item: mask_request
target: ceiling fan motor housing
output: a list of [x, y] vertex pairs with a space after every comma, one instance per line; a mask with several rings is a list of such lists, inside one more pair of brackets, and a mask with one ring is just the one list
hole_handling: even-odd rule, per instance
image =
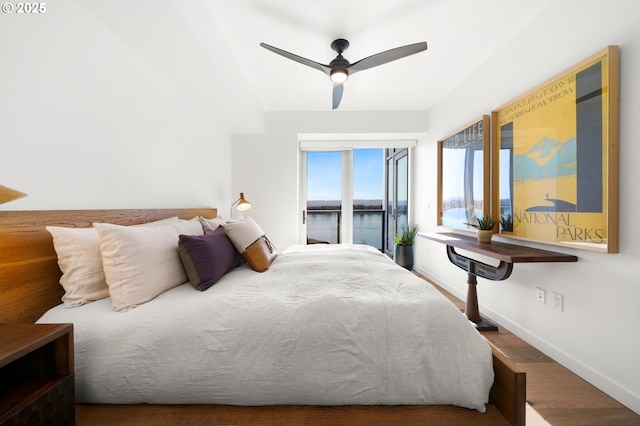
[[345, 39], [336, 39], [331, 43], [331, 48], [338, 53], [337, 57], [330, 62], [329, 67], [331, 68], [330, 77], [333, 82], [339, 84], [343, 83], [348, 79], [349, 73], [348, 69], [351, 65], [349, 61], [342, 56], [342, 54], [349, 46], [349, 42]]

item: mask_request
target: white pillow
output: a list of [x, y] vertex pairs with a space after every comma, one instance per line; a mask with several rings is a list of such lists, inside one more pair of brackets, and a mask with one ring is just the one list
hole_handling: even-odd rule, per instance
[[248, 247], [265, 234], [263, 231], [254, 219], [250, 217], [246, 217], [241, 220], [228, 222], [223, 225], [226, 233], [233, 243], [239, 253], [243, 253], [246, 249]]
[[[65, 306], [71, 308], [110, 296], [104, 273], [98, 235], [96, 228], [72, 228], [52, 226], [46, 226], [47, 231], [52, 235], [54, 247], [57, 255], [59, 267], [62, 273], [60, 283], [65, 291], [62, 300]], [[135, 226], [155, 226], [178, 222], [178, 216]]]
[[178, 223], [152, 227], [137, 227], [98, 223], [93, 223], [98, 232], [105, 276], [114, 309], [121, 310], [137, 306], [150, 300], [162, 293], [187, 281], [187, 277], [178, 254], [179, 234], [192, 235], [203, 235], [203, 230], [198, 218], [189, 220], [180, 220]]
[[65, 292], [62, 297], [62, 301], [66, 307], [74, 307], [110, 296], [103, 271], [99, 240], [97, 232], [94, 228], [70, 228], [47, 226], [46, 228], [53, 237], [54, 248], [57, 254], [59, 268], [62, 272], [60, 282]]
[[210, 233], [214, 231], [220, 226], [224, 225], [225, 221], [222, 217], [217, 217], [213, 219], [208, 219], [203, 217], [199, 217], [199, 219], [202, 225], [205, 234]]

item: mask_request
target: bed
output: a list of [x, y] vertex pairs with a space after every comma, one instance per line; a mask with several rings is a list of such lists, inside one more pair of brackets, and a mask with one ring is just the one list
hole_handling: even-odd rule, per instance
[[155, 413], [193, 413], [194, 407], [221, 420], [230, 415], [235, 419], [274, 415], [278, 421], [289, 418], [294, 423], [314, 422], [312, 412], [325, 418], [332, 407], [350, 422], [379, 410], [378, 419], [391, 414], [394, 424], [406, 419], [441, 417], [447, 419], [468, 418], [480, 425], [498, 409], [508, 424], [524, 424], [524, 374], [479, 335], [454, 306], [426, 282], [398, 266], [371, 247], [356, 245], [293, 246], [279, 253], [266, 272], [258, 273], [246, 264], [229, 271], [206, 291], [198, 291], [188, 282], [169, 289], [134, 308], [114, 311], [114, 301], [107, 297], [72, 309], [59, 304], [62, 292], [56, 254], [45, 226], [84, 227], [103, 222], [118, 225], [135, 225], [176, 216], [183, 219], [216, 217], [216, 209], [0, 212], [0, 292], [0, 322], [73, 322], [76, 345], [76, 390], [78, 416], [89, 419], [93, 414], [104, 419], [106, 409], [130, 419], [153, 408]]

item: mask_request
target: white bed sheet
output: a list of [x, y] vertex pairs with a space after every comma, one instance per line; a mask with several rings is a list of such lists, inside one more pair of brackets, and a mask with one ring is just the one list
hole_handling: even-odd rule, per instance
[[37, 321], [41, 323], [74, 323], [75, 349], [76, 399], [79, 403], [221, 404], [256, 405], [448, 404], [484, 411], [494, 376], [490, 347], [459, 310], [432, 286], [394, 263], [387, 257], [368, 245], [329, 245], [293, 246], [277, 257], [267, 272], [258, 273], [245, 266], [234, 269], [207, 291], [199, 292], [188, 283], [167, 291], [151, 301], [127, 312], [114, 312], [108, 298], [75, 308], [55, 307]]

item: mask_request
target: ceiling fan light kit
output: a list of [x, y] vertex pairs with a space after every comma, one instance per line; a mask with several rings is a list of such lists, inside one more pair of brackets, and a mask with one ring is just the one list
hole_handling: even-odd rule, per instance
[[347, 70], [339, 69], [335, 69], [331, 71], [330, 76], [331, 80], [335, 83], [344, 83], [348, 78], [348, 72]]
[[349, 42], [345, 39], [336, 39], [331, 44], [331, 48], [339, 54], [327, 65], [322, 64], [291, 53], [264, 43], [260, 43], [260, 46], [284, 57], [318, 70], [328, 75], [334, 84], [333, 89], [333, 100], [332, 105], [333, 109], [338, 108], [343, 94], [343, 83], [354, 73], [387, 63], [426, 50], [427, 46], [427, 42], [421, 42], [392, 49], [378, 53], [360, 60], [352, 64], [341, 55], [349, 46]]

